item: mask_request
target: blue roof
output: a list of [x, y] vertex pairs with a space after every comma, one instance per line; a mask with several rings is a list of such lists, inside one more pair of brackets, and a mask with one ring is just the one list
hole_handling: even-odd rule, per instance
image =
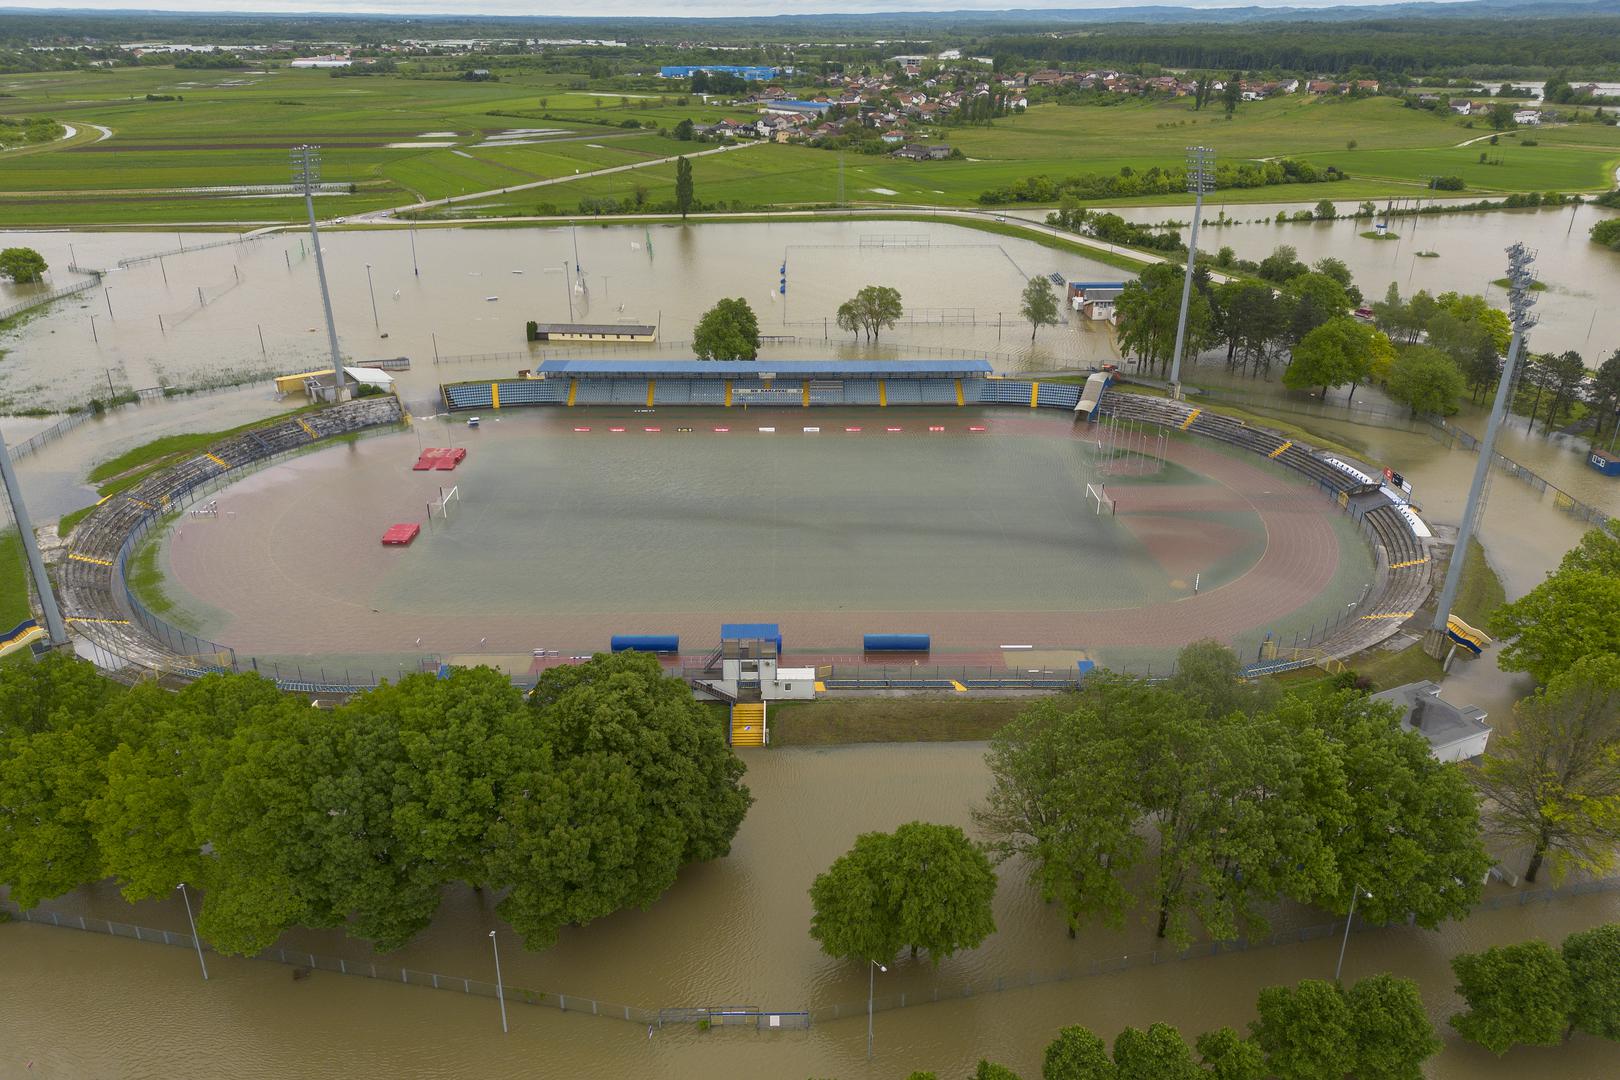
[[1103, 281], [1071, 281], [1068, 283], [1071, 288], [1089, 289], [1094, 288], [1103, 288], [1124, 289], [1125, 282], [1121, 281], [1109, 282]]
[[554, 359], [541, 361], [537, 371], [548, 376], [611, 376], [634, 377], [761, 378], [768, 376], [779, 378], [941, 377], [975, 377], [987, 375], [993, 370], [988, 360], [863, 361], [859, 360], [777, 360], [743, 361]]
[[739, 623], [735, 624], [721, 624], [721, 640], [770, 641], [776, 643], [780, 652], [782, 645], [782, 638], [778, 624], [758, 623]]

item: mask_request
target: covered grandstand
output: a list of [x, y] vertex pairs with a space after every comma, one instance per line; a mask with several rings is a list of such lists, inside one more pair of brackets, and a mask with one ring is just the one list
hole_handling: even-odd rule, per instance
[[832, 360], [686, 361], [650, 360], [546, 360], [523, 378], [443, 384], [441, 390], [445, 406], [452, 411], [534, 405], [726, 406], [751, 405], [793, 406], [1016, 405], [1074, 410], [1081, 398], [1080, 384], [999, 379], [984, 360], [872, 361]]

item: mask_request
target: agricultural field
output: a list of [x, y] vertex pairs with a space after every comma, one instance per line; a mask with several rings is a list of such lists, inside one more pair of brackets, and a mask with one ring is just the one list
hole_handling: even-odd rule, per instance
[[[673, 163], [602, 177], [587, 173], [703, 149], [637, 125], [749, 118], [752, 108], [678, 101], [682, 93], [579, 89], [580, 76], [514, 73], [495, 83], [383, 75], [337, 78], [324, 71], [225, 72], [150, 68], [11, 76], [0, 81], [5, 116], [48, 116], [75, 129], [61, 142], [6, 151], [0, 158], [0, 225], [207, 223], [231, 226], [288, 221], [301, 216], [301, 201], [284, 195], [200, 189], [289, 183], [288, 147], [307, 141], [322, 146], [322, 179], [353, 191], [321, 196], [318, 208], [329, 218], [479, 191], [493, 194], [464, 212], [487, 215], [532, 214], [544, 206], [572, 213], [587, 198], [630, 199], [639, 187], [653, 204], [673, 197]], [[931, 135], [961, 150], [965, 159], [922, 163], [778, 144], [693, 160], [698, 200], [733, 208], [831, 204], [841, 198], [853, 205], [972, 206], [980, 192], [1033, 176], [1063, 177], [1181, 165], [1186, 144], [1211, 145], [1224, 162], [1291, 156], [1346, 170], [1349, 182], [1222, 191], [1221, 203], [1345, 201], [1415, 193], [1434, 175], [1461, 175], [1472, 192], [1597, 191], [1610, 187], [1620, 156], [1620, 130], [1599, 125], [1553, 126], [1462, 146], [1489, 133], [1452, 115], [1407, 109], [1394, 100], [1292, 97], [1242, 105], [1231, 120], [1217, 106], [1196, 112], [1189, 101], [1131, 101], [1109, 106], [1041, 105], [987, 127], [940, 128]], [[501, 189], [577, 174], [581, 180], [508, 194]], [[1184, 195], [1124, 198], [1119, 202], [1177, 204]]]

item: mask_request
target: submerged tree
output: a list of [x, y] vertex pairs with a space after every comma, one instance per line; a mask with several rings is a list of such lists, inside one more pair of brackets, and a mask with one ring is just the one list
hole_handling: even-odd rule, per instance
[[1034, 341], [1039, 328], [1044, 325], [1056, 325], [1058, 321], [1058, 305], [1050, 280], [1044, 277], [1032, 277], [1023, 289], [1020, 311], [1023, 318], [1031, 323], [1032, 329], [1031, 341]]
[[756, 360], [758, 355], [760, 336], [758, 318], [745, 298], [721, 299], [700, 318], [694, 329], [692, 345], [695, 355], [702, 360]]
[[869, 341], [877, 341], [881, 329], [893, 327], [903, 313], [901, 295], [896, 289], [885, 286], [872, 285], [861, 288], [854, 297], [840, 305], [836, 314], [836, 322], [840, 328], [853, 332], [864, 332]]

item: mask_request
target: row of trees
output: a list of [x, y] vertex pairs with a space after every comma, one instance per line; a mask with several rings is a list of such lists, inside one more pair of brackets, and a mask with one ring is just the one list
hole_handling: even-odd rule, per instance
[[1164, 685], [1106, 672], [1093, 677], [1078, 695], [1035, 703], [993, 739], [988, 759], [995, 783], [975, 818], [999, 859], [1023, 858], [1044, 898], [1062, 905], [1071, 933], [1090, 922], [1118, 928], [1139, 904], [1151, 912], [1159, 934], [1183, 948], [1196, 927], [1219, 941], [1265, 930], [1264, 908], [1284, 898], [1344, 912], [1356, 887], [1374, 897], [1357, 908], [1374, 923], [1409, 919], [1426, 928], [1469, 911], [1491, 861], [1482, 847], [1477, 799], [1465, 773], [1435, 761], [1423, 736], [1401, 730], [1392, 708], [1352, 690], [1320, 690], [1279, 698], [1271, 685], [1238, 682], [1239, 658], [1219, 644], [1204, 641], [1182, 650], [1176, 677]]
[[[1002, 205], [1017, 202], [1051, 203], [1066, 195], [1081, 199], [1097, 199], [1181, 193], [1187, 190], [1186, 169], [1155, 166], [1141, 172], [1127, 165], [1114, 174], [1082, 174], [1056, 179], [1044, 174], [1022, 178], [1005, 187], [986, 190], [976, 197], [980, 205]], [[1318, 166], [1311, 162], [1282, 158], [1264, 162], [1219, 163], [1216, 168], [1215, 185], [1222, 190], [1295, 184], [1328, 183], [1349, 179], [1348, 174], [1334, 166]]]
[[145, 683], [127, 690], [99, 676], [91, 664], [57, 655], [0, 673], [0, 879], [23, 908], [110, 876], [129, 900], [169, 896], [181, 881], [202, 891], [198, 931], [223, 953], [255, 954], [293, 926], [338, 927], [384, 951], [402, 946], [432, 921], [445, 885], [460, 882], [505, 893], [497, 909], [532, 949], [552, 945], [562, 928], [656, 901], [686, 864], [725, 856], [751, 801], [740, 761], [726, 747], [719, 727], [681, 680], [665, 677], [651, 656], [623, 653], [546, 671], [527, 701], [502, 673], [486, 668], [457, 670], [444, 680], [417, 674], [364, 693], [333, 712], [317, 711], [256, 675], [207, 676], [175, 694]]
[[[1125, 1027], [1115, 1039], [1111, 1051], [1103, 1040], [1082, 1026], [1065, 1026], [1044, 1050], [1040, 1080], [1304, 1080], [1342, 1080], [1347, 1074], [1362, 1080], [1421, 1080], [1423, 1063], [1442, 1048], [1413, 981], [1381, 973], [1348, 986], [1308, 979], [1295, 985], [1262, 988], [1247, 1038], [1228, 1026], [1200, 1034], [1191, 1048], [1176, 1027], [1157, 1022], [1144, 1029]], [[1003, 1065], [981, 1060], [974, 1080], [1018, 1080], [1017, 1074]], [[937, 1080], [932, 1073], [913, 1073], [907, 1080]]]
[[1501, 1056], [1514, 1045], [1557, 1045], [1577, 1031], [1612, 1040], [1620, 1040], [1620, 924], [1610, 923], [1568, 935], [1559, 949], [1539, 940], [1491, 948], [1476, 954], [1460, 954], [1451, 960], [1458, 991], [1468, 1009], [1451, 1017], [1451, 1025], [1466, 1038]]

